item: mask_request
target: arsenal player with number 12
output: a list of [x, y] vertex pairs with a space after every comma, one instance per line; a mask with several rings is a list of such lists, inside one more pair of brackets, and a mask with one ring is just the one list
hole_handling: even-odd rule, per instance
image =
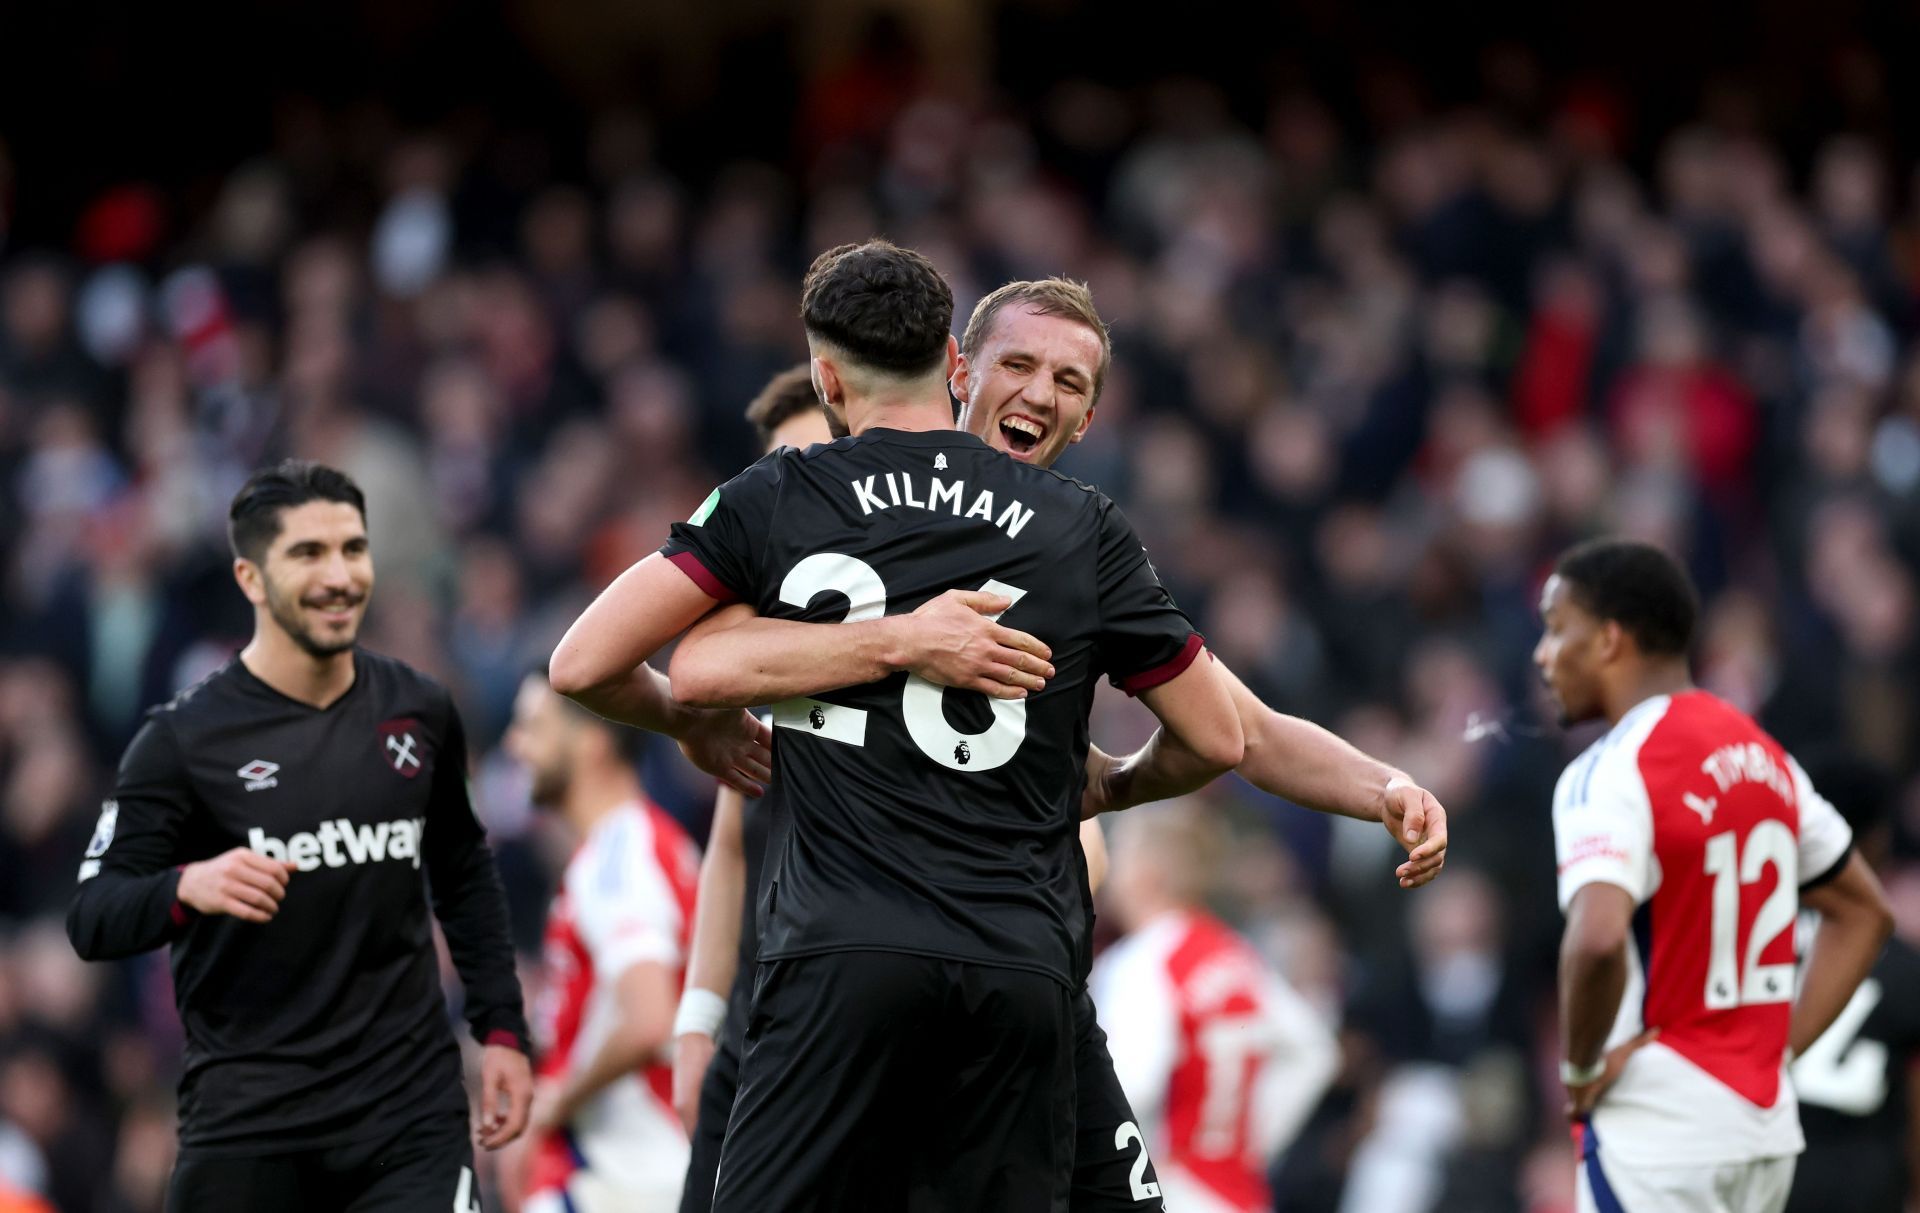
[[[1814, 1043], [1845, 1007], [1891, 931], [1891, 912], [1844, 821], [1777, 741], [1730, 704], [1691, 685], [1686, 658], [1698, 607], [1686, 574], [1667, 553], [1644, 543], [1599, 539], [1566, 552], [1542, 591], [1543, 634], [1533, 656], [1565, 724], [1603, 718], [1612, 727], [1561, 776], [1553, 805], [1560, 901], [1568, 914], [1560, 961], [1564, 1083], [1583, 1144], [1578, 1203], [1582, 1211], [1682, 1209], [1711, 1213], [1776, 1213], [1784, 1205], [1803, 1140], [1786, 1062]], [[1796, 997], [1793, 924], [1802, 905], [1823, 918]]]

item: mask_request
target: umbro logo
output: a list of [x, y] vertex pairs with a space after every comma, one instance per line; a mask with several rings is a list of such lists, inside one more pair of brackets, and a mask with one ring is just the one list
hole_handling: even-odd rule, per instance
[[277, 786], [276, 774], [281, 765], [267, 760], [255, 759], [241, 767], [235, 772], [245, 783], [245, 791], [259, 791]]

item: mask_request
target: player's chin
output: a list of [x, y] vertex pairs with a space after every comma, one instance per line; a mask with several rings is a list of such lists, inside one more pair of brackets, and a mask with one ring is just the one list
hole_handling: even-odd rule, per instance
[[358, 615], [350, 620], [322, 625], [305, 630], [303, 646], [313, 657], [329, 657], [351, 649], [357, 642], [360, 619]]

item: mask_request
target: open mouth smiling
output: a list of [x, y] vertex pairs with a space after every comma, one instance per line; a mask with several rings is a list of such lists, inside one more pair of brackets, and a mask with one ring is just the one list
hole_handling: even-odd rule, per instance
[[1013, 414], [1000, 418], [998, 429], [1010, 452], [1017, 455], [1026, 455], [1034, 451], [1046, 435], [1046, 427], [1037, 421], [1024, 415]]

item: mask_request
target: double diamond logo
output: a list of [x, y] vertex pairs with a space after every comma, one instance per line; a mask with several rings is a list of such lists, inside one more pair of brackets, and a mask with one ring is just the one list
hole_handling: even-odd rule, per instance
[[259, 791], [277, 786], [276, 772], [280, 769], [279, 764], [261, 759], [254, 759], [238, 769], [235, 773], [244, 781], [245, 791]]

